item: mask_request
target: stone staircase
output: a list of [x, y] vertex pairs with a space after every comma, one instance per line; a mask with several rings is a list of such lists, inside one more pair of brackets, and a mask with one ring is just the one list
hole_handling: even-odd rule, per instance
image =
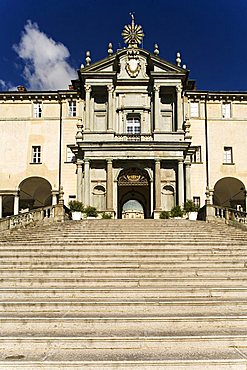
[[182, 220], [86, 220], [79, 222], [68, 221], [64, 223], [31, 227], [0, 237], [0, 369], [161, 369], [172, 370], [247, 369], [247, 233], [224, 225]]

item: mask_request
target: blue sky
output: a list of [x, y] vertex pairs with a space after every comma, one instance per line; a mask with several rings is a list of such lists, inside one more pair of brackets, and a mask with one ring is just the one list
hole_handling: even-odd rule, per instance
[[96, 61], [107, 56], [107, 44], [112, 41], [114, 50], [125, 46], [121, 34], [124, 25], [130, 23], [129, 11], [135, 12], [136, 23], [142, 25], [145, 34], [144, 43], [144, 48], [153, 52], [153, 44], [158, 43], [160, 51], [160, 57], [171, 62], [175, 62], [176, 52], [180, 50], [182, 57], [182, 63], [187, 65], [190, 70], [190, 78], [197, 80], [197, 89], [215, 90], [247, 91], [247, 76], [245, 72], [247, 63], [247, 0], [241, 0], [134, 0], [130, 1], [94, 0], [0, 0], [0, 34], [2, 52], [0, 58], [0, 86], [1, 90], [15, 88], [22, 83], [32, 89], [47, 89], [66, 88], [68, 79], [73, 77], [81, 64], [85, 62], [85, 52], [90, 49], [92, 61]]

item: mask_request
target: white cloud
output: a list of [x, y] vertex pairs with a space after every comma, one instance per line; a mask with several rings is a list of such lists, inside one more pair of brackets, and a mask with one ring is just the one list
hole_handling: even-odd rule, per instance
[[38, 25], [29, 21], [28, 21], [24, 28], [24, 30], [19, 44], [12, 46], [18, 55], [23, 61], [25, 65], [24, 68], [23, 75], [26, 81], [26, 87], [31, 90], [46, 90], [67, 89], [72, 79], [76, 78], [76, 72], [69, 64], [67, 60], [70, 55], [69, 51], [62, 43], [56, 42], [51, 38], [50, 38], [44, 33], [40, 31]]
[[16, 86], [15, 88], [10, 82], [3, 81], [5, 80], [0, 79], [0, 90], [6, 90], [4, 91], [11, 90], [16, 90]]

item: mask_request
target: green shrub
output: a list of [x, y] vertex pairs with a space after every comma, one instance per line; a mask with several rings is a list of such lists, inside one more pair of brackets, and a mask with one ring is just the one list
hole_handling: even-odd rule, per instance
[[183, 211], [179, 205], [178, 205], [176, 206], [175, 206], [171, 209], [170, 214], [171, 217], [183, 217], [184, 212]]
[[76, 200], [72, 200], [70, 201], [69, 201], [68, 205], [71, 211], [75, 211], [82, 212], [84, 211], [84, 207], [82, 203], [82, 202]]
[[104, 219], [112, 219], [112, 214], [111, 213], [107, 213], [103, 212], [101, 216], [103, 220]]
[[159, 217], [161, 219], [169, 219], [170, 217], [170, 212], [168, 211], [161, 211]]
[[98, 215], [98, 213], [95, 207], [91, 206], [87, 206], [84, 210], [84, 214], [85, 213], [87, 217], [97, 217]]
[[187, 213], [190, 212], [194, 212], [198, 211], [198, 207], [196, 206], [192, 200], [188, 200], [184, 203], [184, 207], [183, 207], [185, 212]]

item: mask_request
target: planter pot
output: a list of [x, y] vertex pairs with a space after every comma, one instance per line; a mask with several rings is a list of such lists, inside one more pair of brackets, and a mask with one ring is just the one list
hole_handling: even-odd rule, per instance
[[188, 215], [188, 219], [191, 220], [197, 220], [197, 218], [198, 212], [189, 212]]
[[72, 220], [78, 221], [81, 220], [81, 216], [82, 216], [80, 211], [72, 211]]

